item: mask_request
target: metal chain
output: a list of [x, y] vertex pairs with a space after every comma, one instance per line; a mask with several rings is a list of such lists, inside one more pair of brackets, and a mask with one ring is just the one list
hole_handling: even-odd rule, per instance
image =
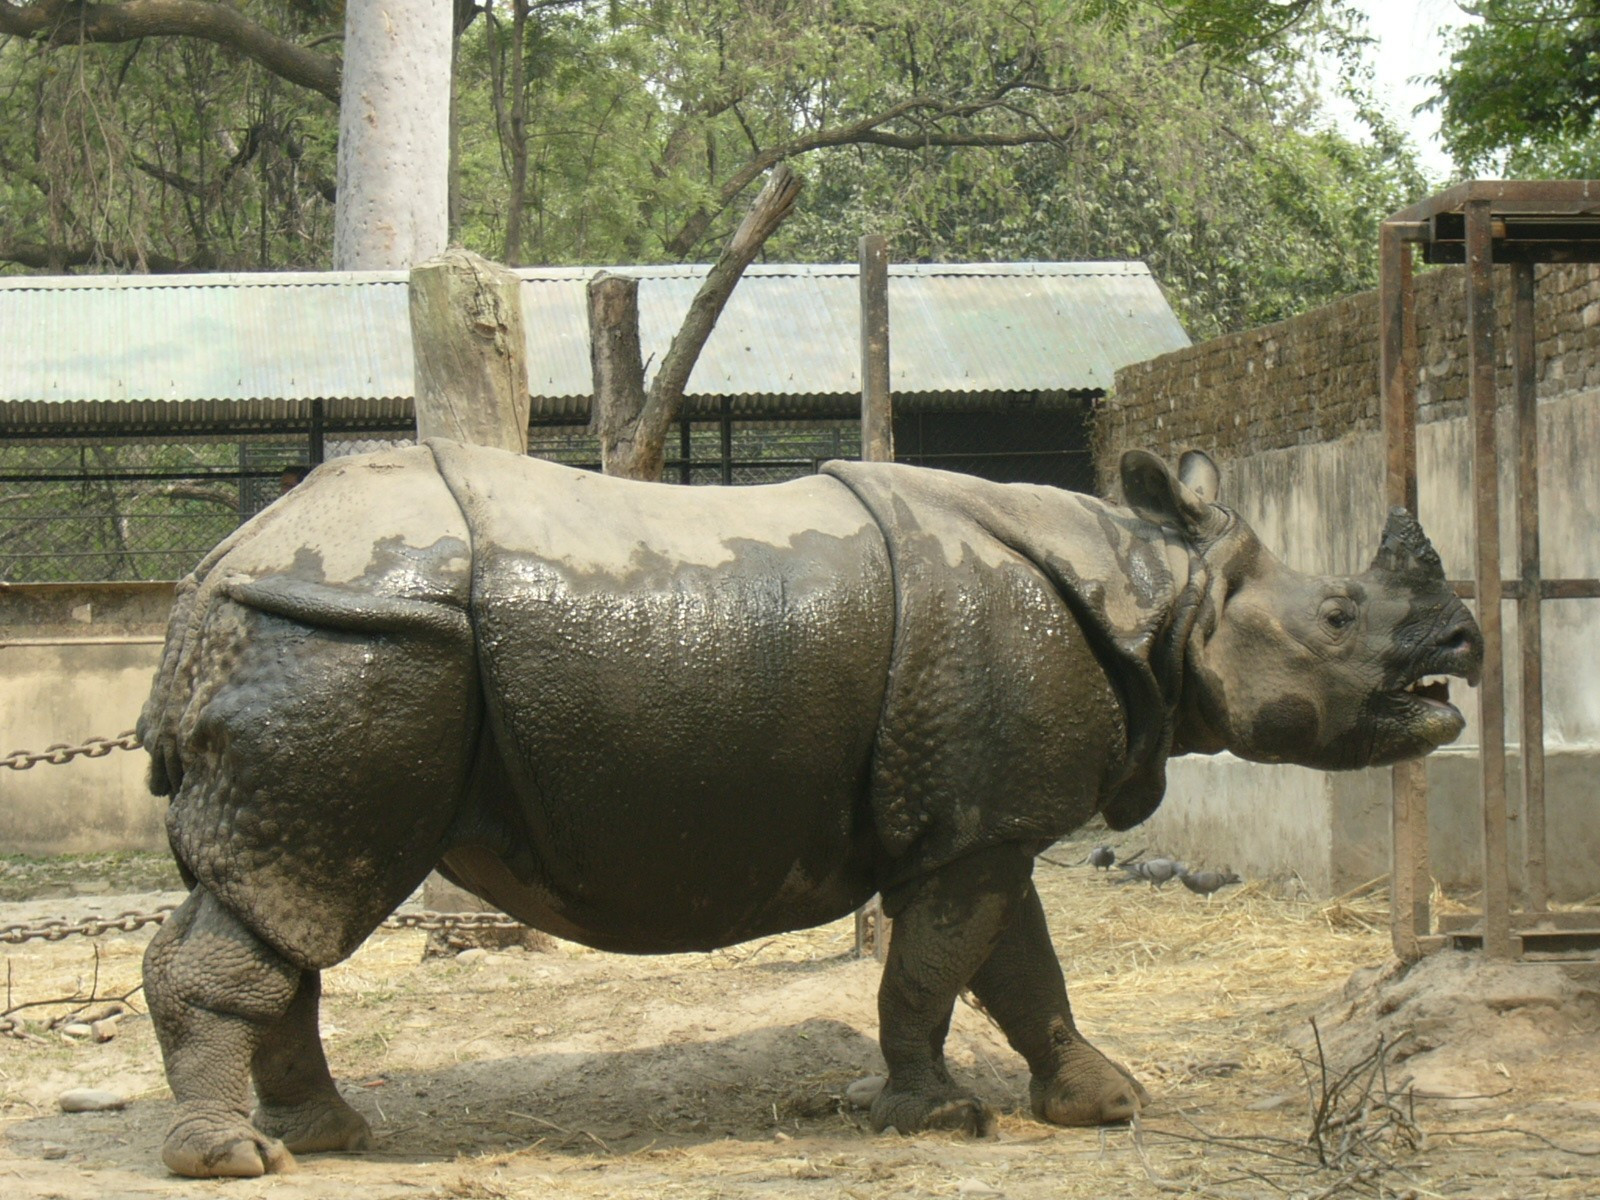
[[[146, 925], [163, 923], [176, 906], [164, 905], [150, 912], [125, 912], [114, 918], [88, 919], [75, 923], [63, 918], [46, 919], [34, 925], [18, 924], [0, 927], [0, 944], [18, 944], [31, 940], [61, 941], [70, 936], [99, 936], [109, 932], [133, 932]], [[392, 915], [379, 928], [402, 930], [419, 930], [521, 928], [523, 923], [501, 913], [447, 913], [424, 911]]]
[[428, 931], [451, 929], [490, 929], [499, 928], [512, 929], [525, 927], [523, 923], [505, 914], [493, 912], [471, 913], [450, 913], [423, 911], [411, 913], [397, 913], [384, 921], [379, 928], [405, 930], [412, 929]]
[[79, 757], [96, 758], [104, 757], [114, 749], [133, 750], [143, 746], [135, 730], [127, 730], [114, 738], [92, 737], [75, 746], [62, 743], [50, 746], [41, 752], [15, 751], [0, 758], [0, 766], [14, 770], [27, 770], [42, 762], [59, 765]]
[[20, 924], [0, 927], [0, 943], [17, 943], [37, 939], [60, 941], [72, 935], [97, 936], [113, 931], [133, 932], [147, 924], [158, 924], [164, 921], [177, 905], [165, 905], [151, 912], [125, 912], [113, 918], [88, 919], [74, 923], [64, 918], [48, 919], [32, 926]]

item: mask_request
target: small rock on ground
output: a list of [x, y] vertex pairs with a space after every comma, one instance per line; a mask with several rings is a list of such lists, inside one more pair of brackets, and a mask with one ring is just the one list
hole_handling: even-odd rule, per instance
[[64, 1091], [58, 1098], [58, 1104], [63, 1112], [88, 1112], [121, 1110], [125, 1105], [127, 1100], [118, 1094], [98, 1089], [81, 1088]]

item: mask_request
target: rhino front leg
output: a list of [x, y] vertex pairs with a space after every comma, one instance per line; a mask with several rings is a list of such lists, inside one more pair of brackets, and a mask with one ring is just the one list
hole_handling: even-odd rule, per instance
[[871, 1107], [870, 1118], [875, 1129], [910, 1133], [928, 1129], [954, 1129], [981, 1136], [993, 1131], [993, 1110], [948, 1075], [943, 1052], [955, 1000], [993, 951], [1028, 880], [1029, 860], [1018, 850], [1002, 846], [949, 864], [901, 893], [886, 895], [886, 910], [894, 919], [892, 939], [879, 994], [880, 1042], [889, 1077]]
[[1127, 1070], [1106, 1057], [1078, 1033], [1071, 1015], [1064, 978], [1049, 935], [1038, 893], [1030, 880], [989, 956], [971, 980], [972, 991], [1028, 1063], [1032, 1076], [1030, 1091], [1033, 1113], [1040, 1119], [1072, 1127], [1129, 1121], [1150, 1098]]
[[258, 1104], [251, 1121], [260, 1132], [282, 1141], [291, 1152], [369, 1150], [373, 1140], [368, 1122], [341, 1098], [327, 1065], [318, 1028], [320, 971], [304, 970], [299, 987], [284, 1016], [263, 1035], [251, 1061]]
[[144, 959], [145, 990], [178, 1112], [162, 1146], [162, 1159], [173, 1172], [193, 1177], [252, 1176], [295, 1169], [293, 1156], [281, 1141], [258, 1130], [249, 1121], [251, 1058], [289, 1011], [300, 988], [302, 972], [259, 939], [202, 887], [197, 887], [151, 941]]

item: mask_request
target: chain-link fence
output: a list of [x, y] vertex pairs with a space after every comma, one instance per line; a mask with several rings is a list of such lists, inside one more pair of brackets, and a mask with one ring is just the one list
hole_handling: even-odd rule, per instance
[[210, 547], [276, 496], [283, 468], [306, 461], [305, 440], [250, 436], [226, 441], [194, 439], [0, 443], [0, 580], [11, 582], [180, 579]]
[[[0, 444], [0, 581], [16, 583], [181, 579], [211, 547], [280, 494], [284, 469], [307, 464], [306, 438], [252, 433], [228, 438], [130, 438]], [[773, 422], [691, 421], [669, 435], [665, 479], [692, 484], [744, 484], [774, 482], [815, 472], [822, 460], [859, 455], [859, 430], [849, 421]], [[529, 442], [532, 455], [587, 469], [599, 469], [599, 446], [583, 425], [535, 427]], [[330, 435], [323, 451], [328, 459], [410, 441], [403, 433]]]
[[[284, 469], [308, 463], [306, 437], [261, 432], [224, 438], [135, 438], [0, 443], [0, 582], [70, 582], [180, 579], [217, 542], [279, 495]], [[1086, 403], [988, 411], [907, 413], [894, 422], [898, 459], [1005, 481], [1044, 483], [1086, 491], [1094, 488], [1089, 442], [1090, 406]], [[696, 485], [771, 483], [814, 473], [827, 459], [860, 457], [860, 423], [850, 419], [755, 421], [729, 417], [683, 421], [667, 436], [665, 480]], [[583, 424], [538, 426], [531, 430], [529, 454], [580, 468], [598, 470], [599, 444]], [[323, 452], [329, 459], [410, 442], [401, 431], [329, 434]]]

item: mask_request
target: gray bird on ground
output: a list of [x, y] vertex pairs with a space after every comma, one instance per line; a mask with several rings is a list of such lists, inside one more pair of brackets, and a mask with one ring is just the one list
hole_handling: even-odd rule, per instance
[[1167, 858], [1155, 858], [1131, 864], [1123, 864], [1123, 869], [1131, 876], [1145, 880], [1157, 888], [1173, 878], [1182, 875], [1186, 868], [1183, 864]]
[[1116, 862], [1116, 854], [1110, 845], [1100, 845], [1093, 849], [1088, 856], [1088, 863], [1096, 869], [1107, 870]]
[[1207, 870], [1197, 872], [1181, 871], [1179, 877], [1184, 886], [1194, 893], [1206, 896], [1208, 904], [1214, 893], [1226, 886], [1241, 883], [1241, 878], [1231, 871], [1223, 872]]

